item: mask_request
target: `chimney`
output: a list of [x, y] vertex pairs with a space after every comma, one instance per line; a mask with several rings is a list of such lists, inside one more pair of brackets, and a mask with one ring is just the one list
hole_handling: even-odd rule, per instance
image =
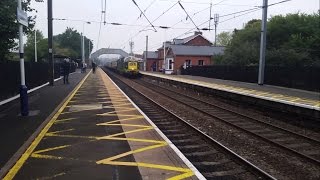
[[164, 41], [165, 47], [168, 47], [172, 44], [171, 41], [166, 41], [165, 43]]
[[194, 35], [200, 35], [198, 34], [202, 35], [202, 32], [200, 31], [196, 31], [195, 30]]

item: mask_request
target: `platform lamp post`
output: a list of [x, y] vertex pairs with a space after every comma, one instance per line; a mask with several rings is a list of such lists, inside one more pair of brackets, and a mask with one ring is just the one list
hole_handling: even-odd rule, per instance
[[91, 24], [91, 22], [87, 21], [83, 21], [83, 30], [81, 34], [81, 45], [82, 59], [82, 63], [85, 63], [85, 49], [84, 46], [85, 48], [85, 43], [84, 32], [85, 24]]
[[23, 26], [28, 26], [28, 18], [27, 13], [22, 10], [22, 4], [21, 0], [18, 0], [17, 16], [17, 20], [19, 23], [19, 44], [20, 64], [20, 73], [21, 77], [20, 94], [20, 101], [21, 115], [23, 116], [27, 116], [29, 115], [28, 100], [28, 92], [27, 94], [28, 89], [25, 82], [25, 76], [24, 57], [24, 53], [23, 34]]

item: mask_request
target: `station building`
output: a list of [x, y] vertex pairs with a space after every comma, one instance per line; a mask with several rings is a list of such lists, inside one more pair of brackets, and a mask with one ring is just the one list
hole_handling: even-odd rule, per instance
[[[212, 65], [212, 58], [214, 55], [223, 54], [225, 47], [214, 46], [208, 39], [203, 36], [201, 32], [195, 32], [194, 35], [181, 39], [174, 39], [171, 41], [164, 42], [162, 47], [161, 47], [156, 51], [148, 51], [147, 55], [146, 70], [149, 71], [162, 71], [168, 74], [177, 74], [181, 68], [186, 68], [195, 65], [199, 66], [206, 65]], [[145, 58], [146, 51], [142, 54]], [[165, 52], [165, 58], [163, 57]]]

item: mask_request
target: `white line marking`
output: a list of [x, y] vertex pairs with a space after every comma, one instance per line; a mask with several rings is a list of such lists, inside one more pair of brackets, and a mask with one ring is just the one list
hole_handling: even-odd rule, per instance
[[206, 180], [206, 179], [197, 169], [181, 152], [164, 134], [161, 131], [148, 117], [131, 99], [116, 85], [108, 75], [104, 72], [106, 75], [110, 80], [119, 90], [132, 104], [144, 117], [153, 127], [156, 131], [168, 144], [171, 148], [181, 159], [187, 166], [190, 169], [194, 172], [195, 176], [201, 180]]

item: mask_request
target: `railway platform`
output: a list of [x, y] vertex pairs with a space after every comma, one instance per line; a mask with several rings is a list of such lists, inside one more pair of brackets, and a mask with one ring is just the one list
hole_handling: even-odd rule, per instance
[[31, 138], [23, 146], [7, 164], [1, 170], [0, 178], [9, 179], [49, 179], [53, 178], [64, 179], [169, 179], [173, 180], [178, 179], [203, 179], [203, 177], [197, 170], [185, 157], [148, 118], [108, 77], [101, 69], [98, 69], [95, 74], [89, 72], [66, 98], [44, 122]]
[[[260, 86], [258, 84], [225, 80], [202, 77], [198, 76], [182, 75], [166, 75], [161, 73], [155, 72], [145, 72], [143, 71], [140, 73], [149, 78], [161, 80], [165, 80], [173, 82], [173, 84], [179, 84], [190, 85], [191, 88], [195, 88], [198, 90], [203, 90], [206, 92], [210, 91], [212, 93], [227, 97], [242, 99], [248, 102], [258, 104], [260, 103], [275, 108], [281, 108], [286, 110], [290, 110], [294, 112], [301, 111], [305, 110], [304, 114], [311, 115], [319, 118], [320, 106], [320, 93], [295, 89], [281, 87], [268, 85]], [[262, 102], [257, 102], [260, 100]]]

